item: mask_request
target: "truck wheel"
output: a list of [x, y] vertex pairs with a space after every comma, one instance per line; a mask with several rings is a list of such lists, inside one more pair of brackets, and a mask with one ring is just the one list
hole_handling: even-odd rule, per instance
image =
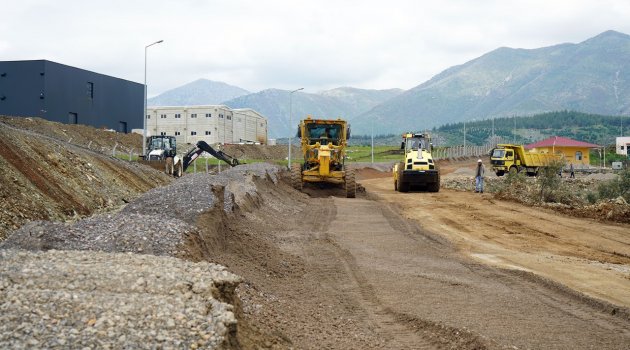
[[516, 175], [518, 172], [518, 168], [517, 170], [516, 166], [513, 166], [509, 168], [509, 171], [510, 175]]
[[355, 173], [353, 170], [350, 170], [346, 171], [345, 181], [346, 197], [349, 198], [355, 198], [356, 196], [356, 188]]
[[299, 164], [292, 164], [291, 169], [291, 185], [296, 189], [301, 191], [303, 187], [302, 176], [302, 172], [301, 165]]
[[506, 171], [500, 170], [502, 171], [497, 171], [496, 174], [498, 176], [504, 176], [505, 172]]
[[165, 163], [165, 173], [169, 175], [173, 175], [174, 171], [173, 164], [173, 158], [171, 157], [167, 157]]

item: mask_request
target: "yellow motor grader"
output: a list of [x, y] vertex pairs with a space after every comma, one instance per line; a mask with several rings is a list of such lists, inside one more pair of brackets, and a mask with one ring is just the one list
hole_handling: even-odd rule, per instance
[[354, 198], [356, 194], [355, 172], [346, 168], [345, 164], [347, 140], [350, 136], [350, 130], [346, 121], [340, 119], [334, 120], [312, 119], [310, 116], [300, 122], [298, 129], [298, 136], [301, 140], [301, 149], [303, 157], [303, 164], [291, 164], [291, 180], [294, 188], [301, 190], [305, 182], [314, 183], [330, 183], [344, 185], [347, 198]]

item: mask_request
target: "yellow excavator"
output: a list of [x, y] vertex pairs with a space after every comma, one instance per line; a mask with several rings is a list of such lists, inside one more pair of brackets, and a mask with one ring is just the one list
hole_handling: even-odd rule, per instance
[[347, 198], [355, 198], [356, 192], [355, 171], [347, 169], [345, 164], [347, 141], [350, 136], [350, 130], [346, 121], [339, 119], [335, 120], [313, 119], [310, 116], [300, 122], [298, 129], [298, 136], [301, 140], [301, 150], [304, 162], [291, 165], [291, 180], [294, 188], [302, 190], [304, 183], [330, 183], [343, 185], [345, 189]]

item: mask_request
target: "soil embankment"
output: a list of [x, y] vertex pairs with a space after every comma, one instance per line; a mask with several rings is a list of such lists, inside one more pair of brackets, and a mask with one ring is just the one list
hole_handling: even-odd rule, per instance
[[[33, 220], [64, 220], [87, 216], [93, 213], [114, 208], [126, 203], [149, 189], [169, 183], [172, 179], [162, 173], [138, 164], [117, 159], [92, 149], [75, 145], [47, 135], [61, 133], [60, 128], [73, 127], [57, 123], [20, 120], [26, 118], [3, 118], [0, 122], [0, 181], [0, 198], [4, 204], [0, 207], [0, 242], [4, 239], [9, 231], [14, 230]], [[107, 143], [98, 139], [113, 137], [116, 133], [92, 129], [88, 134], [95, 144]], [[40, 134], [31, 130], [45, 129], [46, 134]], [[27, 124], [26, 129], [20, 128], [21, 124]], [[71, 136], [76, 142], [79, 137]]]

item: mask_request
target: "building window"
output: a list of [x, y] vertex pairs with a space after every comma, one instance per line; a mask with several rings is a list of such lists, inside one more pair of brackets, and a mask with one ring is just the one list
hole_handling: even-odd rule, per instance
[[93, 82], [87, 82], [87, 97], [91, 99], [93, 99], [94, 95], [94, 86]]
[[191, 114], [191, 118], [197, 118], [197, 114]]
[[231, 120], [231, 116], [228, 115], [227, 118], [227, 120]]
[[162, 136], [166, 136], [166, 132], [160, 132], [161, 137]]
[[262, 123], [259, 125], [262, 127], [265, 125]]
[[580, 151], [576, 151], [575, 155], [575, 159], [581, 161], [582, 159], [582, 152]]
[[222, 119], [224, 117], [223, 114], [219, 114], [219, 118]]
[[181, 118], [181, 114], [175, 114], [175, 118]]
[[162, 119], [166, 119], [167, 118], [166, 114], [161, 114], [160, 117]]
[[206, 114], [205, 115], [206, 118], [211, 118], [211, 114], [208, 113]]
[[211, 135], [211, 131], [205, 131], [205, 135]]
[[195, 136], [197, 134], [196, 131], [191, 131], [191, 136]]
[[146, 118], [149, 119], [150, 119], [150, 115], [147, 115]]
[[175, 136], [178, 136], [182, 134], [178, 131], [175, 131]]
[[624, 151], [622, 150], [624, 150], [624, 146], [622, 145], [620, 146], [620, 150]]

